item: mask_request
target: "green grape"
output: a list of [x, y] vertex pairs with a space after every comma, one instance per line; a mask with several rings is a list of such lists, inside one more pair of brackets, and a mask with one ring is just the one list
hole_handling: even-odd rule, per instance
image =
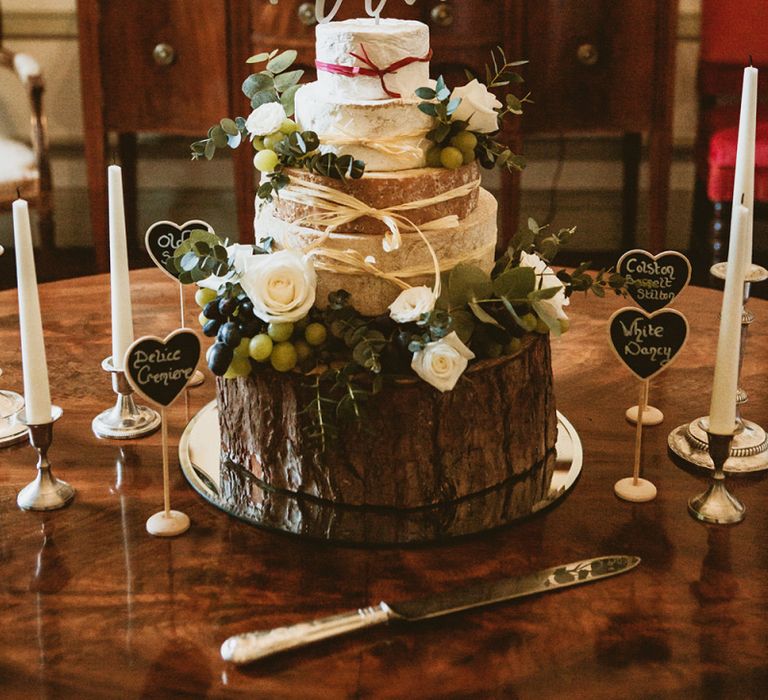
[[281, 342], [288, 341], [292, 336], [294, 329], [294, 324], [289, 322], [283, 323], [273, 322], [268, 325], [268, 334], [271, 339], [276, 342]]
[[302, 340], [297, 340], [294, 344], [297, 353], [298, 361], [303, 362], [311, 358], [313, 354], [313, 350], [308, 343]]
[[201, 311], [198, 317], [198, 321], [201, 326], [204, 326], [209, 320], [203, 313]]
[[268, 135], [263, 138], [265, 149], [272, 149], [284, 139], [285, 135], [280, 131], [276, 131]]
[[259, 362], [264, 362], [268, 360], [273, 350], [273, 341], [268, 335], [263, 333], [253, 337], [249, 341], [249, 354], [251, 358]]
[[276, 371], [283, 372], [287, 372], [293, 369], [296, 365], [298, 361], [298, 354], [294, 345], [289, 342], [278, 342], [274, 347], [270, 359], [271, 365]]
[[476, 155], [474, 150], [462, 150], [463, 162], [464, 165], [468, 165], [476, 160]]
[[518, 338], [512, 338], [508, 344], [504, 348], [505, 353], [511, 355], [519, 352], [522, 347], [522, 341]]
[[296, 122], [290, 119], [285, 119], [281, 125], [280, 130], [284, 135], [288, 135], [299, 130], [300, 129]]
[[559, 324], [561, 333], [565, 333], [569, 330], [570, 326], [570, 320], [566, 318], [564, 319], [559, 319]]
[[259, 151], [264, 150], [265, 146], [264, 142], [262, 137], [255, 136], [252, 141], [252, 145], [255, 151]]
[[279, 159], [276, 153], [272, 150], [262, 150], [254, 156], [253, 162], [255, 167], [262, 172], [273, 172], [279, 163]]
[[426, 163], [427, 167], [442, 167], [441, 158], [441, 150], [442, 150], [440, 146], [435, 145], [430, 148], [429, 149], [426, 154]]
[[537, 326], [538, 320], [536, 316], [532, 313], [528, 313], [523, 315], [520, 319], [521, 325], [525, 331], [529, 331], [530, 332], [535, 330]]
[[451, 169], [456, 169], [462, 166], [464, 161], [462, 153], [459, 149], [452, 146], [447, 147], [443, 148], [440, 154], [440, 161], [444, 168]]
[[304, 335], [305, 339], [308, 344], [312, 346], [320, 346], [327, 340], [327, 329], [322, 323], [312, 323], [307, 326]]
[[228, 368], [223, 376], [226, 379], [233, 379], [237, 377], [244, 377], [249, 375], [251, 371], [250, 361], [247, 356], [245, 357], [235, 354]]
[[243, 337], [240, 342], [238, 346], [234, 350], [234, 355], [242, 357], [248, 357], [250, 352], [250, 338]]
[[474, 133], [465, 130], [458, 133], [451, 140], [451, 145], [462, 151], [474, 151], [478, 142], [476, 135]]
[[536, 324], [535, 331], [541, 334], [545, 334], [549, 332], [549, 326], [540, 318], [538, 318]]
[[196, 291], [195, 296], [195, 300], [199, 307], [204, 308], [206, 304], [213, 300], [217, 297], [217, 293], [213, 290], [208, 288], [201, 287]]

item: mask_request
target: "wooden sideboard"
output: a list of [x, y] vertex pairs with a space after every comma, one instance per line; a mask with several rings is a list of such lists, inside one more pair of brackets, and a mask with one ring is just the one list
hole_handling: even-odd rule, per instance
[[[433, 73], [443, 73], [449, 82], [462, 81], [465, 68], [481, 75], [494, 46], [503, 46], [509, 57], [531, 59], [524, 72], [535, 99], [522, 121], [523, 133], [618, 132], [625, 135], [624, 242], [633, 242], [637, 210], [641, 133], [649, 133], [650, 187], [650, 248], [659, 249], [664, 245], [671, 150], [671, 114], [677, 3], [673, 0], [581, 0], [569, 3], [564, 0], [420, 0], [413, 6], [390, 0], [385, 11], [390, 16], [423, 20], [432, 27]], [[111, 160], [109, 133], [117, 133], [117, 152], [124, 167], [129, 228], [135, 234], [136, 178], [136, 134], [147, 131], [200, 137], [223, 115], [247, 114], [248, 106], [240, 91], [247, 55], [267, 49], [293, 47], [299, 51], [299, 63], [313, 76], [314, 48], [314, 2], [285, 0], [274, 6], [265, 0], [133, 0], [78, 0], [86, 153], [93, 234], [99, 268], [107, 269], [106, 166]], [[240, 240], [253, 239], [253, 173], [248, 148], [233, 154]], [[504, 235], [510, 235], [518, 216], [519, 176], [504, 176], [501, 200]], [[363, 1], [347, 0], [338, 18], [361, 15]], [[519, 148], [522, 136], [517, 126], [506, 137]]]

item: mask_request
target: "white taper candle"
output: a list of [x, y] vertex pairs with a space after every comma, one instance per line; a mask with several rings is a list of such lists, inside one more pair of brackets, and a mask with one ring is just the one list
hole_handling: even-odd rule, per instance
[[733, 435], [736, 423], [736, 397], [738, 380], [744, 286], [747, 260], [748, 231], [752, 212], [743, 205], [734, 205], [725, 286], [722, 303], [720, 324], [709, 419], [709, 431], [719, 435]]
[[111, 305], [112, 323], [112, 361], [115, 368], [122, 369], [125, 352], [134, 340], [125, 221], [121, 167], [112, 164], [108, 170], [110, 264]]
[[17, 276], [19, 315], [25, 401], [25, 410], [27, 421], [32, 424], [43, 424], [51, 421], [51, 406], [50, 391], [39, 301], [33, 247], [27, 201], [18, 198], [12, 205]]
[[[744, 71], [735, 168], [733, 198], [734, 204], [740, 201], [752, 213], [754, 208], [755, 155], [758, 71], [755, 67], [748, 66]], [[752, 262], [752, 239], [753, 217], [750, 217], [748, 229], [745, 233], [747, 240], [745, 252], [747, 271]], [[733, 206], [731, 227], [733, 231], [734, 220], [737, 215], [737, 207]]]

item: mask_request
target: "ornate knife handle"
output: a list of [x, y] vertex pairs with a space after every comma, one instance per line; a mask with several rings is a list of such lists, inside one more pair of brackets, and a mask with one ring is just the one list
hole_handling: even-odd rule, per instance
[[332, 637], [349, 633], [360, 629], [385, 623], [397, 616], [384, 601], [377, 606], [364, 608], [354, 611], [265, 631], [250, 632], [230, 637], [221, 645], [221, 655], [224, 660], [239, 664], [245, 664], [281, 652], [297, 648], [318, 641]]

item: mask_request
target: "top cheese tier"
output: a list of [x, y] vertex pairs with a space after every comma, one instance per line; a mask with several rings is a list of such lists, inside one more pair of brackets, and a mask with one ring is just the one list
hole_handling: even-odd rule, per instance
[[[318, 80], [327, 96], [344, 100], [386, 100], [397, 96], [413, 100], [415, 89], [429, 84], [429, 28], [419, 21], [391, 19], [381, 19], [378, 25], [374, 19], [355, 19], [344, 21], [319, 24], [316, 29], [316, 56], [318, 64]], [[376, 73], [403, 61], [408, 64], [380, 76]], [[355, 67], [362, 72], [353, 73]]]

